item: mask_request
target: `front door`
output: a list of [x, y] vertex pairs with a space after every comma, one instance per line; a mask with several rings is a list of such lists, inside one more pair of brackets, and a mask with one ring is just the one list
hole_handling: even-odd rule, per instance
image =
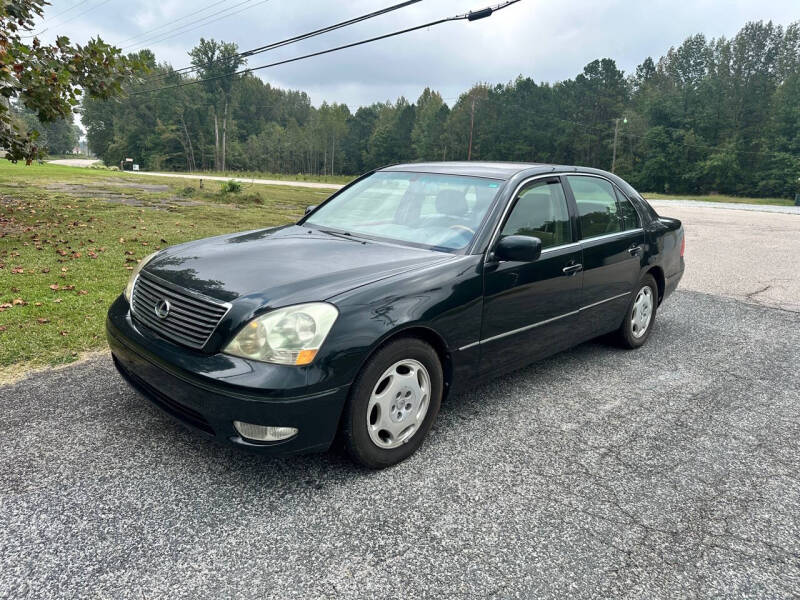
[[582, 241], [584, 274], [580, 320], [580, 329], [587, 339], [617, 329], [620, 325], [631, 301], [631, 295], [641, 275], [644, 235], [636, 209], [612, 183], [603, 178], [584, 175], [570, 175], [565, 177], [576, 202]]
[[582, 250], [576, 239], [565, 194], [560, 179], [534, 180], [520, 189], [502, 226], [498, 240], [507, 235], [526, 235], [539, 238], [542, 243], [542, 256], [534, 262], [499, 261], [488, 260], [484, 272], [484, 309], [481, 338], [481, 363], [485, 372], [496, 373], [513, 369], [570, 346], [573, 338], [582, 282]]

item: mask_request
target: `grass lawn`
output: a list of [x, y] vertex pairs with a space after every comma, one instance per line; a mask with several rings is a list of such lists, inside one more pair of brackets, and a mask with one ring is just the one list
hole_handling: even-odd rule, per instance
[[794, 206], [794, 200], [782, 198], [757, 198], [720, 195], [670, 195], [655, 193], [641, 193], [644, 198], [650, 200], [690, 200], [710, 202], [739, 203], [763, 205]]
[[212, 235], [288, 223], [299, 218], [307, 205], [320, 203], [330, 192], [300, 188], [244, 185], [240, 193], [220, 194], [220, 182], [207, 182], [201, 191], [197, 182], [183, 179], [152, 178], [109, 171], [73, 168], [46, 164], [27, 166], [0, 160], [0, 382], [9, 381], [31, 367], [62, 364], [76, 360], [84, 352], [105, 348], [104, 321], [108, 306], [121, 292], [135, 263], [145, 255], [167, 246]]

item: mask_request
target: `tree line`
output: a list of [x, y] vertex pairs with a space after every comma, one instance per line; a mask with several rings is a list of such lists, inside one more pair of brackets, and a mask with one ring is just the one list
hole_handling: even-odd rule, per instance
[[355, 175], [386, 164], [426, 160], [501, 160], [576, 164], [614, 170], [642, 191], [691, 194], [700, 193], [791, 197], [800, 189], [800, 22], [784, 27], [768, 22], [750, 22], [731, 38], [709, 39], [698, 33], [657, 59], [648, 57], [628, 76], [609, 58], [592, 61], [574, 78], [552, 84], [521, 76], [506, 84], [477, 84], [449, 104], [436, 90], [426, 89], [414, 103], [404, 98], [356, 108], [325, 102], [315, 108], [305, 92], [279, 89], [244, 71], [247, 65], [234, 44], [203, 39], [189, 54], [194, 71], [188, 73], [158, 62], [148, 49], [128, 57], [148, 65], [151, 72], [142, 80], [125, 88], [128, 95], [116, 100], [83, 99], [81, 110], [90, 148], [109, 165], [131, 156], [148, 170], [241, 170], [299, 174]]

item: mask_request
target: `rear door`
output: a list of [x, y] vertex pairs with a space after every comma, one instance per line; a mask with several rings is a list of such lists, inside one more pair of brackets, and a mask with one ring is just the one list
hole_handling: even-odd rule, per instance
[[583, 253], [583, 285], [581, 297], [580, 326], [582, 333], [588, 338], [614, 330], [621, 324], [631, 299], [630, 295], [640, 278], [644, 241], [644, 235], [636, 209], [609, 180], [599, 176], [583, 175], [569, 175], [565, 178], [576, 205]]
[[574, 338], [581, 284], [581, 247], [577, 242], [570, 211], [562, 184], [558, 177], [537, 179], [523, 185], [514, 198], [494, 243], [508, 235], [529, 235], [542, 240], [542, 254], [538, 260], [531, 262], [506, 261], [494, 262], [488, 259], [484, 271], [484, 308], [481, 337], [481, 360], [483, 369], [495, 373], [513, 369], [570, 346]]

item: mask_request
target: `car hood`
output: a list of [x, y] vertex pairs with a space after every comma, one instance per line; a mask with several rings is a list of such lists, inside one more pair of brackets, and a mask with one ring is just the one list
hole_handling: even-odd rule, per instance
[[435, 251], [335, 235], [294, 225], [220, 236], [175, 246], [164, 251], [148, 263], [143, 271], [168, 282], [222, 301], [232, 302], [247, 297], [249, 305], [274, 307], [310, 301], [320, 301], [374, 281], [425, 265], [452, 259], [453, 255]]

